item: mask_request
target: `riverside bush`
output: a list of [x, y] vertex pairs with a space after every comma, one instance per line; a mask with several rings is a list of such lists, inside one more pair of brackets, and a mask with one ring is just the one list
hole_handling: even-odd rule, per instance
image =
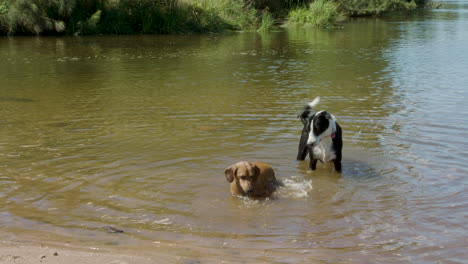
[[404, 11], [416, 9], [418, 5], [423, 5], [425, 1], [419, 0], [370, 0], [372, 1], [364, 0], [340, 0], [340, 8], [342, 12], [349, 16], [361, 16], [378, 15], [389, 12], [394, 11]]
[[95, 34], [109, 34], [174, 33], [207, 32], [217, 32], [225, 30], [240, 30], [257, 27], [258, 21], [257, 11], [249, 2], [241, 0], [201, 0], [197, 1], [185, 0], [0, 0], [0, 34], [63, 34], [72, 35]]
[[288, 24], [311, 25], [318, 27], [332, 27], [340, 20], [343, 14], [350, 16], [367, 15], [376, 15], [395, 10], [407, 10], [415, 8], [417, 4], [423, 4], [425, 0], [271, 0], [0, 0], [0, 35], [75, 35], [98, 34], [157, 34], [207, 32], [219, 32], [227, 30], [253, 30], [258, 29], [263, 32], [271, 30], [275, 21], [287, 20]]
[[412, 10], [420, 6], [424, 5], [424, 0], [335, 0], [316, 0], [308, 5], [298, 5], [289, 12], [287, 19], [287, 24], [292, 25], [323, 27], [332, 27], [348, 16], [363, 16], [378, 15], [389, 12], [396, 11], [403, 11]]
[[261, 24], [257, 32], [268, 32], [274, 29], [274, 24], [275, 22], [273, 16], [268, 12], [264, 12], [262, 16]]
[[294, 9], [289, 13], [288, 18], [288, 23], [297, 25], [306, 26], [308, 25], [316, 27], [331, 27], [335, 25], [341, 15], [338, 11], [338, 6], [335, 2], [324, 0], [316, 0], [307, 7], [298, 7]]

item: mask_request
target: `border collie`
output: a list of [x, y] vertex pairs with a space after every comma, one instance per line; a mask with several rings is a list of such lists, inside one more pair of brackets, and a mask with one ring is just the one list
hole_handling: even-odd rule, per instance
[[297, 157], [297, 160], [304, 160], [309, 153], [310, 162], [309, 166], [311, 170], [315, 170], [317, 162], [319, 159], [322, 163], [333, 162], [336, 171], [341, 172], [342, 146], [342, 132], [341, 128], [336, 121], [335, 117], [331, 114], [324, 110], [316, 112], [313, 108], [320, 102], [320, 97], [316, 97], [312, 102], [304, 106], [303, 110], [299, 116], [304, 126], [302, 132], [299, 144], [299, 149]]

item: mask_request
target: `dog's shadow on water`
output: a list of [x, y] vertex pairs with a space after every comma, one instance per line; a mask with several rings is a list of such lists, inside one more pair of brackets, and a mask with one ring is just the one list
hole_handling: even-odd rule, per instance
[[397, 170], [397, 169], [388, 165], [388, 160], [382, 158], [382, 156], [377, 153], [374, 153], [355, 151], [346, 154], [344, 159], [342, 162], [342, 172], [340, 177], [345, 178], [352, 178], [352, 179], [365, 181], [368, 180], [374, 180], [382, 177], [387, 174]]
[[381, 177], [385, 174], [389, 172], [388, 171], [384, 171], [381, 167], [380, 169], [373, 165], [362, 161], [352, 162], [350, 161], [343, 170], [340, 176], [344, 178], [352, 178], [358, 180], [365, 180], [376, 179]]

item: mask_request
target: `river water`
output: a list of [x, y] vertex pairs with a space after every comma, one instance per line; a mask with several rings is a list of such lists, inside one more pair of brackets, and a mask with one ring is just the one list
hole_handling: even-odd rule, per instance
[[[467, 263], [468, 188], [467, 94], [468, 88], [468, 1], [453, 1], [433, 10], [427, 10], [415, 15], [378, 19], [358, 19], [333, 30], [291, 29], [266, 34], [242, 33], [222, 35], [55, 37], [0, 38], [0, 231], [2, 240], [72, 246], [87, 249], [118, 249], [140, 254], [154, 254], [156, 260], [180, 263]], [[323, 99], [318, 108], [332, 112], [343, 129], [344, 147], [343, 171], [340, 175], [322, 164], [315, 172], [308, 171], [308, 162], [295, 160], [302, 125], [296, 117], [303, 105], [319, 95]], [[260, 160], [270, 163], [284, 185], [268, 200], [250, 200], [231, 196], [223, 172], [227, 166], [241, 160]], [[109, 226], [119, 229], [124, 233], [109, 233]]]

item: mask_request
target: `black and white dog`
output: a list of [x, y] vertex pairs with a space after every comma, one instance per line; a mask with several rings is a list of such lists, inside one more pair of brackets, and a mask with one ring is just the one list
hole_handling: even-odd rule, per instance
[[299, 144], [299, 152], [298, 150], [297, 160], [304, 160], [309, 153], [310, 163], [310, 169], [315, 170], [318, 159], [323, 163], [333, 161], [336, 171], [341, 172], [342, 146], [342, 131], [334, 116], [326, 111], [320, 111], [316, 112], [313, 108], [319, 103], [320, 98], [316, 97], [312, 102], [304, 106], [303, 110], [299, 116], [304, 126], [302, 132]]

